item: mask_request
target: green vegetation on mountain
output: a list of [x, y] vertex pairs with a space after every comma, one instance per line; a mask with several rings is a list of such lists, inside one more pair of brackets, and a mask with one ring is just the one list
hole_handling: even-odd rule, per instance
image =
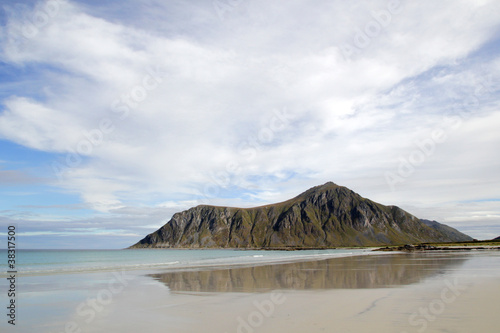
[[294, 198], [281, 203], [252, 208], [220, 207], [201, 205], [176, 214], [162, 227], [135, 244], [130, 248], [320, 248], [393, 245], [413, 243], [467, 241], [472, 239], [454, 229], [435, 222], [427, 224], [405, 211], [395, 206], [385, 206], [364, 198], [347, 188], [330, 182], [320, 186], [314, 187]]

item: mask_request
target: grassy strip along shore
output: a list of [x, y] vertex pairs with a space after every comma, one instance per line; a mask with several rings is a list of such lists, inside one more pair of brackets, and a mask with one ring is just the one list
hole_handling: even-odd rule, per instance
[[462, 242], [440, 243], [428, 243], [412, 244], [408, 244], [401, 246], [389, 246], [381, 248], [376, 249], [373, 251], [405, 251], [409, 252], [416, 251], [457, 251], [480, 250], [500, 250], [500, 239], [490, 240], [478, 241], [478, 240]]

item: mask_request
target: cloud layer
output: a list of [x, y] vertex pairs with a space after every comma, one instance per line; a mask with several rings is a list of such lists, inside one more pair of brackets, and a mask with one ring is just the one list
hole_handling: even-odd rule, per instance
[[[159, 210], [166, 203], [175, 203], [176, 208], [202, 203], [248, 206], [282, 200], [329, 179], [385, 204], [397, 204], [424, 218], [440, 218], [443, 222], [479, 224], [500, 217], [499, 201], [490, 201], [487, 207], [468, 206], [462, 203], [498, 199], [500, 157], [495, 153], [500, 143], [498, 84], [500, 70], [498, 1], [451, 1], [410, 3], [402, 1], [315, 2], [295, 1], [279, 5], [263, 1], [169, 2], [146, 1], [100, 4], [54, 0], [33, 6], [4, 7], [7, 19], [1, 30], [1, 58], [8, 68], [23, 75], [0, 82], [10, 93], [3, 98], [0, 119], [0, 138], [28, 148], [54, 154], [48, 167], [51, 186], [65, 192], [78, 194], [83, 205], [103, 218], [91, 227], [101, 231], [123, 229], [123, 234], [137, 234], [132, 224], [119, 229], [116, 211], [123, 209], [132, 221], [141, 209]], [[149, 233], [176, 210], [161, 211], [166, 217], [148, 214]], [[72, 220], [67, 220], [64, 228], [84, 228]]]

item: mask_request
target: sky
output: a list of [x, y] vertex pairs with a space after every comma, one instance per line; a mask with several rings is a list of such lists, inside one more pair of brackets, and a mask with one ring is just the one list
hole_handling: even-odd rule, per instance
[[116, 249], [128, 247], [166, 223], [174, 213], [202, 204], [249, 207], [283, 201], [329, 181], [349, 188], [363, 196], [386, 205], [396, 205], [423, 219], [437, 220], [481, 240], [500, 236], [500, 19], [500, 1], [491, 0], [396, 1], [217, 0], [21, 1], [0, 0], [0, 238], [0, 247], [5, 247], [8, 226], [16, 226], [18, 249]]

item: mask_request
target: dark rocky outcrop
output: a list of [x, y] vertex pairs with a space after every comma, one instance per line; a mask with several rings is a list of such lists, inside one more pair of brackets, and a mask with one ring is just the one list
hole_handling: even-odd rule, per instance
[[364, 198], [347, 188], [330, 182], [320, 186], [314, 187], [294, 198], [281, 203], [252, 208], [242, 208], [220, 207], [201, 205], [174, 215], [169, 222], [134, 245], [130, 248], [296, 248], [330, 248], [334, 247], [395, 245], [428, 242], [468, 241], [469, 237], [452, 228], [433, 222], [429, 225], [405, 211], [395, 206], [385, 206]]

